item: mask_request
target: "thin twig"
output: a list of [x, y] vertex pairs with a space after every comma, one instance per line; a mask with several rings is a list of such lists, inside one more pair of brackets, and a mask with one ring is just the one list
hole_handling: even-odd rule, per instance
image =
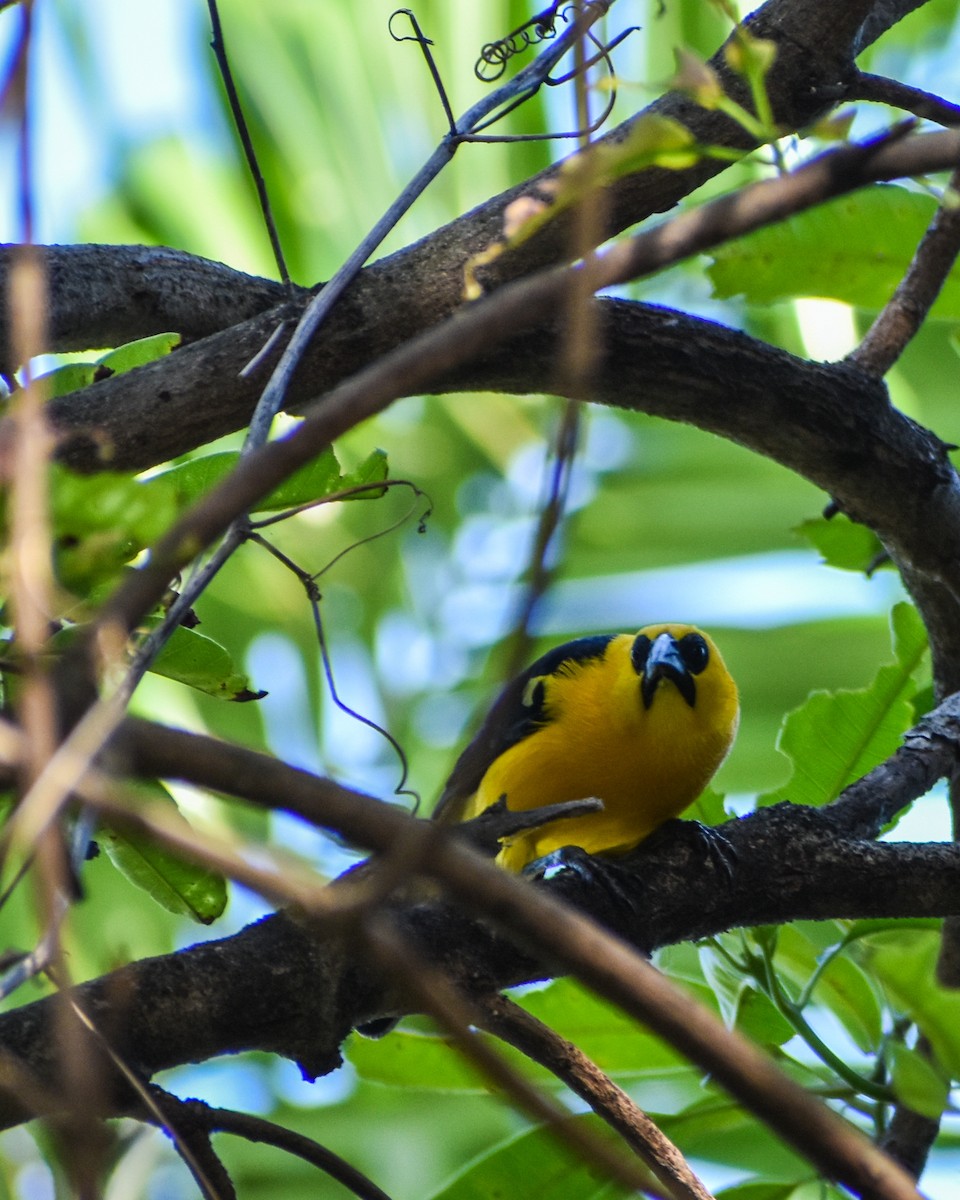
[[267, 230], [278, 271], [283, 282], [290, 290], [291, 281], [271, 206], [265, 180], [261, 171], [231, 70], [222, 31], [217, 0], [207, 0], [213, 35], [211, 45], [214, 52], [225, 88], [232, 116], [257, 193], [262, 216]]
[[156, 1096], [165, 1094], [146, 1084], [138, 1073], [115, 1048], [90, 1016], [71, 994], [61, 991], [73, 1016], [93, 1039], [139, 1100], [143, 1112], [149, 1114], [165, 1131], [207, 1200], [236, 1200], [235, 1193], [224, 1168], [209, 1146], [197, 1145], [194, 1139], [182, 1135], [178, 1127], [171, 1123], [161, 1109]]
[[212, 1107], [197, 1099], [181, 1100], [171, 1096], [166, 1100], [192, 1124], [210, 1133], [230, 1133], [251, 1142], [270, 1145], [289, 1153], [316, 1167], [341, 1184], [362, 1200], [391, 1200], [390, 1196], [348, 1161], [313, 1139], [263, 1118], [234, 1110]]
[[551, 1072], [615, 1130], [653, 1172], [675, 1200], [713, 1200], [712, 1195], [692, 1170], [679, 1150], [638, 1105], [577, 1047], [507, 997], [499, 995], [481, 998], [476, 1005], [483, 1015], [485, 1028]]
[[847, 356], [847, 360], [875, 378], [882, 378], [891, 368], [923, 324], [953, 267], [960, 250], [960, 168], [953, 173], [934, 217], [919, 244], [905, 274], [898, 284], [893, 295], [878, 315], [858, 346]]
[[659, 1189], [652, 1188], [650, 1173], [627, 1160], [574, 1119], [571, 1112], [536, 1088], [529, 1080], [508, 1064], [502, 1056], [477, 1033], [475, 1026], [480, 1018], [473, 1005], [456, 989], [447, 976], [424, 960], [388, 917], [381, 914], [363, 921], [361, 928], [366, 940], [383, 967], [404, 991], [410, 994], [418, 1008], [436, 1019], [468, 1060], [535, 1120], [544, 1122], [561, 1144], [573, 1150], [622, 1186], [658, 1194]]
[[[510, 81], [475, 105], [457, 122], [455, 132], [448, 133], [419, 172], [304, 311], [262, 393], [249, 426], [241, 455], [247, 459], [266, 444], [272, 420], [282, 405], [289, 383], [309, 343], [366, 261], [436, 175], [450, 161], [462, 136], [507, 99], [520, 94], [533, 95], [578, 35], [602, 17], [615, 0], [595, 0], [588, 10], [547, 50]], [[222, 531], [222, 541], [186, 582], [160, 624], [139, 646], [129, 671], [117, 690], [128, 699], [171, 633], [247, 535], [242, 511], [230, 527]]]
[[859, 100], [885, 104], [946, 127], [960, 125], [960, 106], [933, 94], [894, 79], [859, 71], [847, 90], [846, 99], [853, 101]]

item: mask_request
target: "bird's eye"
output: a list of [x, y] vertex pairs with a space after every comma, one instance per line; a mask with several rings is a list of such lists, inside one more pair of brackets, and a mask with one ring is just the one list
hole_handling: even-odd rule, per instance
[[705, 669], [709, 660], [709, 647], [701, 634], [691, 633], [684, 636], [678, 644], [680, 654], [685, 665], [691, 674], [699, 674]]
[[631, 649], [631, 659], [633, 667], [638, 676], [643, 674], [652, 645], [651, 640], [647, 635], [641, 634], [636, 637]]

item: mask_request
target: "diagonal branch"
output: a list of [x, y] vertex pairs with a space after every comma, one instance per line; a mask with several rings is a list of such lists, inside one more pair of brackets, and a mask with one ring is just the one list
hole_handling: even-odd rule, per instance
[[478, 1006], [483, 1016], [485, 1028], [549, 1070], [606, 1121], [642, 1159], [676, 1200], [713, 1200], [712, 1196], [690, 1167], [679, 1150], [629, 1096], [577, 1047], [505, 996], [492, 996], [482, 1000]]

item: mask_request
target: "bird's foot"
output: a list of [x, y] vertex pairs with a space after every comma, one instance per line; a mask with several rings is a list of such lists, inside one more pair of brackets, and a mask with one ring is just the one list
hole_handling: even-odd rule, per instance
[[[614, 912], [625, 907], [635, 914], [638, 910], [637, 892], [640, 885], [636, 874], [625, 869], [618, 860], [592, 855], [579, 846], [569, 844], [527, 864], [523, 871], [525, 878], [541, 881], [565, 880], [574, 885], [568, 890], [575, 893], [588, 889], [595, 893], [599, 891], [606, 895]], [[579, 896], [562, 888], [565, 898], [576, 901]]]
[[662, 835], [673, 837], [683, 834], [694, 845], [694, 849], [708, 859], [716, 871], [728, 883], [732, 882], [738, 858], [736, 849], [719, 827], [706, 825], [696, 820], [673, 818], [661, 824], [650, 838], [641, 843], [644, 849], [654, 850], [654, 839]]

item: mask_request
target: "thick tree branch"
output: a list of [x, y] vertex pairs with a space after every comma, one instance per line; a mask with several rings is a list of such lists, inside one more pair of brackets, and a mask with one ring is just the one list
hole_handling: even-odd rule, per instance
[[[50, 318], [52, 350], [87, 349], [173, 329], [193, 338], [234, 324], [242, 318], [230, 308], [235, 304], [249, 305], [248, 313], [259, 311], [272, 294], [277, 304], [284, 296], [282, 284], [245, 277], [214, 264], [169, 250], [138, 247], [49, 247], [54, 297]], [[460, 302], [462, 262], [501, 237], [504, 211], [519, 194], [540, 192], [559, 170], [555, 167], [511, 189], [387, 260], [354, 295], [367, 320], [364, 335], [368, 360], [449, 314]], [[770, 0], [748, 20], [752, 32], [777, 44], [777, 68], [768, 82], [777, 118], [786, 130], [800, 129], [842, 98], [854, 74], [853, 54], [861, 48], [862, 25], [876, 7], [868, 0], [856, 0], [839, 11], [830, 0]], [[725, 169], [725, 163], [707, 159], [682, 172], [653, 168], [618, 180], [608, 189], [606, 238], [654, 213], [667, 210], [711, 176]], [[670, 92], [644, 111], [681, 121], [701, 143], [751, 149], [754, 143], [743, 129], [718, 112], [705, 110], [681, 93]], [[502, 259], [488, 274], [488, 286], [568, 258], [571, 246], [565, 221], [551, 223], [521, 254]], [[727, 90], [741, 102], [748, 100], [742, 81], [730, 73], [722, 47], [711, 61]], [[628, 137], [638, 118], [632, 118], [600, 140], [612, 145]], [[0, 312], [0, 359], [8, 362], [6, 312]], [[220, 378], [233, 378], [245, 360], [246, 346], [235, 347], [233, 370]], [[355, 369], [347, 362], [318, 391]], [[885, 15], [870, 40], [899, 16]], [[0, 251], [0, 281], [5, 258]], [[392, 303], [402, 295], [403, 307]]]
[[[99, 429], [88, 465], [145, 466], [245, 424], [266, 376], [240, 379], [239, 371], [268, 341], [281, 316], [270, 313], [206, 340], [198, 352], [174, 355], [157, 370], [138, 373], [135, 386], [119, 389], [98, 385], [53, 408], [56, 420]], [[503, 209], [520, 193], [537, 190], [543, 179], [518, 186], [413, 246], [370, 268], [351, 290], [303, 366], [292, 403], [308, 401], [365, 364], [455, 311], [461, 303], [463, 262], [501, 237]], [[772, 0], [751, 19], [752, 32], [778, 45], [777, 69], [768, 81], [775, 112], [786, 129], [800, 128], [842, 97], [852, 66], [852, 53], [860, 24], [872, 8], [866, 0], [845, 5], [840, 14], [828, 0]], [[607, 236], [670, 206], [724, 166], [709, 157], [684, 172], [654, 168], [617, 180], [605, 194]], [[701, 143], [749, 148], [752, 143], [745, 131], [720, 113], [702, 109], [680, 93], [669, 93], [646, 111], [681, 121]], [[551, 222], [517, 253], [504, 256], [485, 274], [488, 287], [570, 256], [567, 217]], [[86, 309], [97, 313], [93, 341], [99, 343], [110, 326], [130, 332], [127, 294], [117, 289], [111, 298], [88, 295]], [[64, 347], [83, 341], [81, 312], [69, 287], [62, 313], [55, 300], [53, 322]], [[730, 74], [722, 49], [712, 62], [730, 93], [745, 101], [742, 82]], [[611, 145], [629, 136], [633, 120], [607, 136]], [[253, 307], [260, 309], [264, 292], [280, 285], [256, 283]], [[184, 325], [193, 330], [207, 321], [197, 313], [184, 315]], [[59, 272], [73, 251], [60, 251], [51, 262]], [[163, 326], [169, 327], [168, 297], [163, 295]], [[138, 333], [157, 330], [150, 316]], [[136, 252], [123, 250], [124, 264]], [[140, 251], [149, 257], [171, 253]]]
[[[88, 244], [42, 247], [50, 296], [48, 341], [51, 348], [64, 352], [110, 347], [155, 333], [177, 331], [188, 341], [196, 341], [284, 303], [289, 294], [283, 284], [237, 271], [220, 263], [166, 247], [125, 246]], [[9, 274], [17, 247], [0, 244], [0, 295], [7, 296]], [[6, 311], [0, 317], [0, 369], [11, 370], [15, 364], [8, 340]]]
[[[850, 190], [865, 180], [921, 171], [960, 157], [960, 133], [941, 133], [848, 148], [825, 155], [791, 175], [752, 186], [740, 196], [723, 198], [650, 232], [624, 242], [580, 268], [557, 269], [508, 286], [379, 361], [329, 393], [296, 431], [263, 447], [199, 502], [154, 546], [148, 563], [130, 576], [103, 608], [98, 624], [130, 631], [162, 595], [170, 578], [272, 487], [361, 420], [382, 410], [395, 398], [432, 383], [496, 343], [535, 327], [585, 275], [594, 290], [621, 282], [682, 254], [702, 249], [729, 233], [731, 222], [739, 219], [741, 229], [755, 228], [817, 198]], [[783, 393], [771, 393], [748, 413], [739, 402], [747, 387], [730, 398], [737, 403], [731, 412], [697, 411], [684, 418], [682, 396], [671, 413], [778, 457], [831, 491], [852, 516], [871, 525], [901, 561], [945, 582], [955, 594], [960, 594], [960, 563], [955, 552], [960, 532], [960, 486], [941, 442], [890, 407], [875, 387], [868, 407], [861, 376], [843, 365], [820, 368], [833, 383], [849, 389], [849, 404], [840, 404], [832, 387], [827, 404], [803, 404], [800, 412], [790, 408]], [[776, 411], [782, 429], [770, 424], [769, 412]], [[785, 364], [791, 359], [771, 351], [771, 359]], [[763, 429], [759, 438], [748, 423], [748, 417]]]
[[[550, 882], [547, 889], [570, 897], [644, 949], [738, 925], [806, 917], [929, 915], [960, 912], [956, 883], [960, 854], [957, 847], [884, 844], [837, 838], [845, 820], [843, 802], [817, 813], [788, 804], [765, 810], [724, 828], [738, 856], [734, 879], [728, 887], [704, 861], [702, 847], [684, 823], [643, 844], [623, 874], [622, 888], [636, 895], [634, 908], [598, 894], [569, 872]], [[310, 934], [288, 918], [277, 916], [230, 939], [124, 969], [127, 982], [116, 995], [128, 994], [148, 1010], [131, 1012], [127, 1025], [139, 1039], [131, 1058], [151, 1071], [226, 1050], [261, 1046], [310, 1063], [313, 1074], [335, 1065], [338, 1042], [351, 1024], [377, 1015], [377, 983], [341, 985], [352, 967], [336, 934], [312, 944]], [[472, 855], [449, 845], [448, 830], [413, 821], [397, 809], [241, 748], [139, 722], [130, 722], [119, 744], [128, 768], [152, 776], [179, 777], [271, 807], [280, 806], [320, 826], [338, 829], [367, 848], [387, 850], [419, 829], [419, 868], [438, 872], [467, 899], [510, 888], [517, 882], [499, 872], [486, 871], [478, 894]], [[486, 989], [537, 975], [528, 958], [477, 928], [463, 937], [462, 920], [445, 907], [421, 903], [404, 915], [405, 929], [436, 959], [443, 945], [442, 966]], [[917, 774], [910, 747], [890, 762], [871, 821], [890, 810], [891, 789], [905, 805], [929, 783], [929, 772]], [[176, 978], [195, 980], [185, 1020], [185, 998], [163, 978], [172, 969]], [[237, 996], [255, 980], [257, 1004], [240, 1004]], [[848, 812], [853, 828], [862, 828], [864, 816], [859, 800]], [[938, 771], [951, 767], [938, 744], [932, 744]], [[263, 997], [263, 988], [284, 992], [284, 999]], [[111, 1008], [102, 1004], [90, 1014], [96, 1018]], [[951, 714], [957, 702], [952, 699], [942, 711]], [[27, 1022], [25, 1036], [37, 1034]]]

